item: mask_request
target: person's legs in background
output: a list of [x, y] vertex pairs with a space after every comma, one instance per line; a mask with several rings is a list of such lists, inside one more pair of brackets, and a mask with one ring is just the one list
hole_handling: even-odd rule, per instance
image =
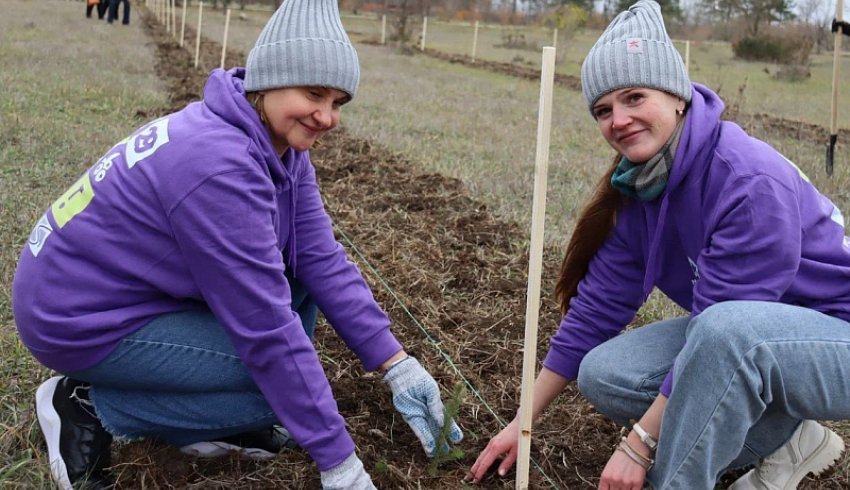
[[[123, 2], [124, 7], [122, 24], [124, 25], [128, 25], [130, 21], [130, 4], [129, 0], [118, 0], [122, 2]], [[116, 12], [116, 20], [117, 18], [117, 10]]]

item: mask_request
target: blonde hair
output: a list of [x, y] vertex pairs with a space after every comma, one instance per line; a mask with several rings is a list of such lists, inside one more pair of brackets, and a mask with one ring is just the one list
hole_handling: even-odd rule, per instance
[[264, 94], [260, 92], [248, 92], [246, 95], [246, 99], [250, 102], [256, 111], [260, 119], [264, 126], [269, 127], [268, 120], [264, 108]]

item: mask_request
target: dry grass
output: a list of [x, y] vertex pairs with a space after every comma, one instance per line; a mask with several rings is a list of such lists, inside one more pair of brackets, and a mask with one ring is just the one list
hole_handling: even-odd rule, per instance
[[32, 358], [18, 340], [12, 320], [10, 301], [12, 279], [18, 255], [32, 226], [49, 203], [110, 145], [122, 137], [140, 121], [136, 112], [164, 103], [160, 82], [150, 70], [153, 60], [147, 39], [137, 23], [131, 26], [111, 25], [84, 17], [84, 4], [76, 2], [26, 2], [8, 0], [3, 2], [0, 21], [0, 82], [5, 88], [0, 95], [0, 258], [0, 350], [4, 355], [0, 386], [0, 486], [7, 488], [46, 488], [50, 486], [46, 460], [35, 421], [32, 399], [35, 387], [48, 374]]

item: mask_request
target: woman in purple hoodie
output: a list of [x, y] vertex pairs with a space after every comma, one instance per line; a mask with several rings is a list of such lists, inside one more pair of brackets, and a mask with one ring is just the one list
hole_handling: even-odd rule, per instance
[[[324, 489], [374, 489], [356, 453], [310, 338], [319, 308], [368, 371], [382, 369], [396, 408], [431, 456], [445, 419], [437, 383], [415, 358], [408, 356], [390, 331], [388, 318], [374, 299], [366, 282], [334, 237], [331, 222], [323, 206], [308, 150], [322, 134], [338, 125], [341, 107], [354, 97], [359, 81], [358, 57], [341, 24], [336, 0], [287, 0], [271, 18], [250, 53], [245, 69], [214, 70], [205, 86], [203, 100], [147, 124], [113, 147], [56, 201], [39, 220], [22, 253], [13, 285], [13, 311], [22, 340], [40, 362], [63, 375], [49, 379], [36, 390], [37, 415], [47, 443], [52, 476], [62, 488], [108, 486], [111, 439], [157, 438], [201, 457], [237, 450], [248, 456], [267, 457], [288, 446], [301, 445], [317, 463]], [[449, 440], [459, 442], [463, 434], [452, 420]]]
[[[831, 201], [817, 191], [799, 169], [766, 143], [751, 137], [733, 123], [720, 120], [724, 104], [709, 88], [690, 82], [681, 59], [666, 32], [657, 2], [641, 0], [613, 20], [589, 53], [582, 67], [583, 94], [595, 122], [617, 155], [580, 216], [566, 253], [556, 291], [564, 316], [534, 387], [533, 413], [536, 419], [572, 379], [598, 411], [632, 431], [619, 441], [600, 478], [599, 489], [641, 489], [647, 481], [656, 489], [712, 489], [725, 469], [756, 465], [731, 486], [735, 489], [793, 489], [807, 473], [819, 473], [832, 464], [843, 450], [843, 439], [814, 420], [850, 419], [850, 240], [845, 235], [843, 216]], [[490, 441], [466, 477], [478, 482], [497, 458], [504, 457], [497, 471], [503, 475], [516, 460], [518, 423], [516, 419]], [[654, 286], [691, 314], [619, 333], [632, 321]]]

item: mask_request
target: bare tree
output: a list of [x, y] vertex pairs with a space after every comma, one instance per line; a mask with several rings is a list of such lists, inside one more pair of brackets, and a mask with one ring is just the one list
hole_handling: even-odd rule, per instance
[[728, 22], [736, 17], [744, 20], [748, 35], [757, 35], [761, 27], [773, 22], [792, 19], [794, 15], [791, 9], [793, 4], [791, 0], [702, 0], [701, 4], [703, 12], [709, 14], [717, 20]]

